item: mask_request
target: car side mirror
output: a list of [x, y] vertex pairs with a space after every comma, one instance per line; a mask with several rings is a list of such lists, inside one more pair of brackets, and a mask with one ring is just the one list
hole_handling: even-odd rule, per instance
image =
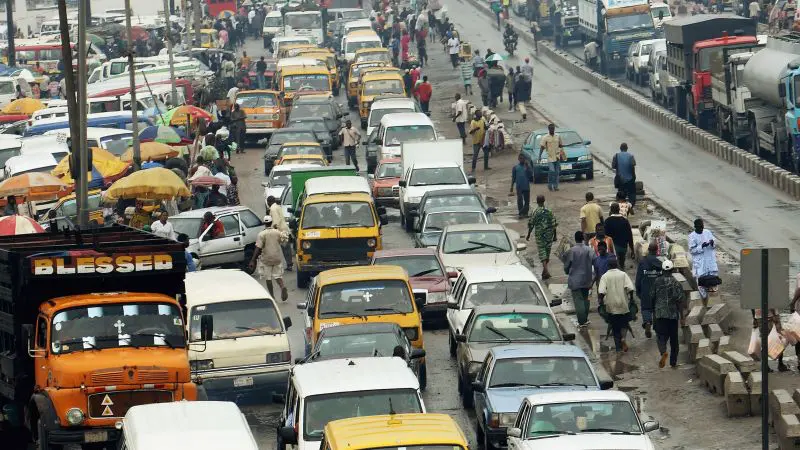
[[554, 307], [562, 305], [562, 303], [563, 303], [561, 299], [553, 299], [549, 304], [550, 307]]
[[661, 428], [659, 422], [655, 421], [646, 421], [643, 425], [643, 429], [645, 433], [647, 433], [655, 431]]
[[589, 146], [587, 145], [591, 145], [591, 140], [586, 140], [585, 142], [584, 140], [584, 145]]
[[507, 428], [507, 433], [506, 433], [508, 437], [520, 438], [522, 433], [520, 428], [510, 427], [511, 428]]
[[290, 328], [292, 325], [292, 321], [291, 317], [287, 316], [284, 316], [283, 318], [283, 322], [286, 329]]
[[425, 305], [425, 301], [427, 294], [426, 292], [414, 292], [414, 300], [418, 310], [421, 310]]
[[423, 349], [413, 348], [411, 351], [410, 358], [413, 359], [419, 359], [425, 357], [426, 353], [427, 352]]
[[419, 211], [415, 210], [408, 212], [409, 217], [419, 217]]
[[475, 392], [483, 392], [485, 389], [483, 383], [477, 381], [471, 383], [472, 389]]
[[613, 380], [601, 380], [600, 383], [600, 389], [603, 390], [608, 390], [612, 388], [613, 388], [614, 382], [613, 384]]
[[294, 428], [289, 426], [279, 427], [278, 433], [283, 443], [291, 445], [296, 445], [298, 438], [297, 434]]
[[300, 302], [295, 306], [300, 310], [306, 310], [308, 305], [308, 303], [306, 302]]
[[517, 251], [522, 251], [526, 249], [527, 248], [527, 244], [525, 243], [517, 243], [516, 248]]
[[201, 315], [201, 339], [204, 341], [209, 341], [213, 339], [213, 315]]
[[261, 186], [264, 187], [269, 187], [269, 182], [264, 181], [266, 182], [261, 182]]
[[407, 185], [406, 181], [404, 180], [400, 180], [398, 183], [399, 186], [402, 187], [406, 187]]
[[459, 273], [460, 272], [451, 270], [452, 271], [448, 271], [447, 274], [448, 278], [457, 278], [459, 275]]
[[447, 308], [450, 309], [458, 310], [458, 302], [454, 301], [449, 301], [447, 304]]
[[470, 176], [467, 178], [468, 184], [472, 185], [476, 183], [476, 177], [472, 176]]
[[296, 231], [298, 227], [296, 219], [292, 219], [289, 222], [289, 228]]
[[387, 215], [384, 214], [379, 216], [379, 220], [381, 225], [388, 225], [389, 222], [388, 219]]
[[455, 341], [458, 342], [462, 342], [460, 343], [466, 342], [466, 335], [462, 334], [457, 334], [455, 337]]
[[488, 214], [492, 214], [497, 212], [497, 209], [494, 207], [489, 207], [486, 209], [486, 213]]
[[285, 403], [286, 399], [286, 398], [285, 394], [273, 394], [272, 397], [272, 402], [275, 403], [281, 404]]
[[576, 337], [575, 333], [566, 333], [562, 335], [563, 340], [566, 342], [574, 341]]

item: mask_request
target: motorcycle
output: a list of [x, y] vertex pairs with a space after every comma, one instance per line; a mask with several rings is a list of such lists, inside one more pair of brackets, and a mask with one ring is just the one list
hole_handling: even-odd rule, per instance
[[509, 35], [504, 35], [504, 45], [505, 49], [509, 56], [513, 56], [513, 54], [517, 47], [518, 42], [518, 38], [516, 34]]

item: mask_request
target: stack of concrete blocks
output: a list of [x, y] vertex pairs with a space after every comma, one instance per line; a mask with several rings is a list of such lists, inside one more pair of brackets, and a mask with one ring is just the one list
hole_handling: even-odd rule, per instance
[[727, 359], [715, 354], [709, 354], [700, 359], [697, 365], [697, 372], [700, 382], [711, 392], [717, 395], [724, 395], [727, 377], [730, 372], [737, 372], [734, 364]]
[[800, 420], [797, 418], [800, 413], [800, 390], [796, 389], [792, 395], [787, 390], [779, 389], [770, 392], [769, 401], [769, 410], [770, 422], [773, 426], [779, 442], [779, 447], [781, 450], [800, 449]]
[[[730, 349], [730, 337], [726, 335], [731, 325], [732, 316], [731, 311], [727, 304], [720, 302], [718, 298], [709, 305], [708, 301], [704, 301], [697, 291], [693, 290], [690, 282], [680, 273], [672, 274], [681, 284], [688, 300], [686, 316], [686, 325], [683, 330], [685, 343], [687, 347], [690, 362], [695, 362], [709, 354], [722, 355]], [[711, 296], [706, 300], [711, 300]]]

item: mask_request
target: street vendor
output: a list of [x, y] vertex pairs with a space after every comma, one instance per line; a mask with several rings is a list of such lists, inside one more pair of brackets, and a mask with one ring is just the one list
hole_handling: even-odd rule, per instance
[[18, 207], [16, 201], [16, 197], [12, 195], [7, 197], [7, 203], [3, 211], [3, 216], [19, 215]]

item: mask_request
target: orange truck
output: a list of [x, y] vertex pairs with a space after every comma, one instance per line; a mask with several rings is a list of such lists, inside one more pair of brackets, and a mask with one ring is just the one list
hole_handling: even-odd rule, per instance
[[[93, 231], [32, 234], [0, 238], [0, 425], [12, 438], [3, 443], [31, 438], [38, 449], [59, 448], [65, 444], [114, 446], [120, 435], [121, 421], [129, 407], [141, 404], [205, 399], [204, 389], [191, 381], [183, 309], [176, 299], [184, 290], [186, 255], [181, 244], [141, 231], [117, 225]], [[25, 442], [14, 442], [9, 448], [25, 448]]]

